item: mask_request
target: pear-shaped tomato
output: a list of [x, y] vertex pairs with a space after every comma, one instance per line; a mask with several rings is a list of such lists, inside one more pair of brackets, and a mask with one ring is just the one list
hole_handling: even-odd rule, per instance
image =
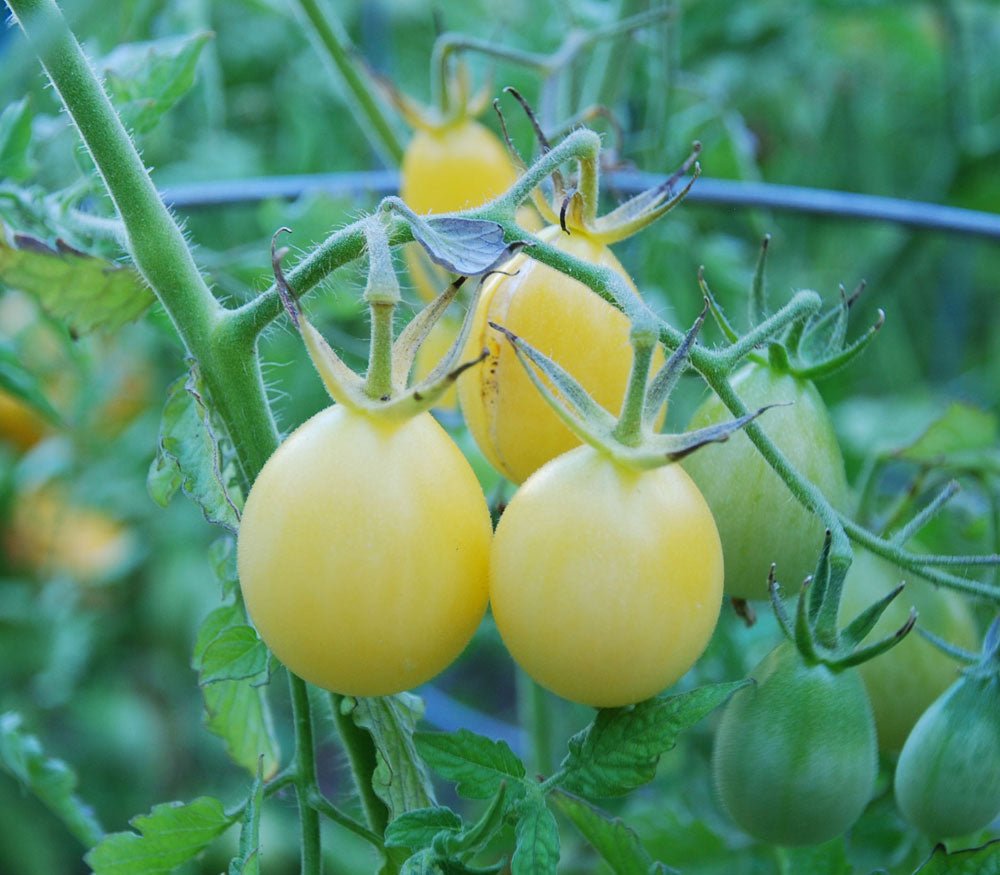
[[726, 708], [718, 729], [713, 756], [713, 769], [718, 791], [726, 810], [744, 831], [762, 841], [785, 845], [818, 844], [842, 834], [859, 818], [873, 791], [877, 769], [876, 734], [870, 706], [858, 673], [852, 669], [835, 672], [821, 664], [807, 665], [792, 644], [785, 642], [772, 651], [751, 674], [757, 684], [737, 692]]
[[[489, 279], [483, 289], [467, 349], [468, 359], [487, 349], [488, 358], [458, 380], [460, 404], [468, 426], [481, 450], [499, 472], [519, 484], [546, 462], [579, 445], [580, 441], [563, 423], [540, 394], [511, 347], [488, 323], [500, 324], [560, 364], [609, 412], [619, 413], [632, 363], [628, 318], [581, 283], [521, 253], [498, 274]], [[621, 264], [607, 246], [578, 229], [569, 234], [552, 225], [539, 234], [543, 240], [580, 259], [616, 271], [635, 289]], [[664, 360], [658, 350], [654, 363]]]
[[[771, 564], [776, 562], [778, 579], [794, 591], [814, 569], [822, 545], [824, 530], [821, 521], [801, 505], [743, 432], [732, 435], [727, 442], [704, 447], [682, 463], [703, 492], [716, 518], [725, 555], [727, 595], [747, 599], [766, 599], [768, 574]], [[754, 362], [736, 374], [731, 384], [750, 410], [770, 404], [786, 404], [767, 411], [758, 421], [761, 428], [804, 476], [815, 484], [835, 507], [845, 507], [848, 495], [844, 464], [828, 412], [814, 384]], [[693, 430], [732, 418], [728, 410], [714, 394], [696, 411], [688, 427]]]
[[263, 640], [289, 669], [309, 682], [339, 693], [361, 696], [385, 695], [416, 687], [447, 667], [466, 645], [484, 614], [487, 600], [488, 553], [492, 532], [488, 508], [475, 474], [450, 437], [427, 412], [401, 422], [333, 406], [314, 416], [287, 438], [263, 468], [249, 494], [240, 526], [238, 549], [240, 581], [248, 611]]
[[689, 477], [677, 464], [651, 470], [635, 470], [586, 445], [547, 463], [520, 488], [500, 519], [491, 553], [490, 590], [492, 610], [500, 634], [515, 660], [541, 685], [567, 699], [598, 707], [613, 707], [638, 702], [659, 693], [687, 671], [706, 647], [717, 622], [722, 596], [722, 556], [717, 531], [706, 503]]

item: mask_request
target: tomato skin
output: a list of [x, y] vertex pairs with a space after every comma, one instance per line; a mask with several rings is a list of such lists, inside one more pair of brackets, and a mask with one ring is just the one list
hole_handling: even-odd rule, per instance
[[907, 819], [934, 840], [968, 834], [986, 826], [1000, 814], [1000, 679], [996, 675], [986, 678], [964, 677], [954, 683], [920, 718], [904, 744], [895, 773], [895, 793], [898, 806]]
[[715, 526], [704, 500], [688, 476], [676, 465], [645, 471], [627, 468], [589, 446], [582, 446], [545, 465], [521, 487], [501, 517], [491, 550], [490, 597], [497, 628], [513, 657], [536, 682], [566, 699], [597, 707], [614, 707], [634, 703], [659, 693], [688, 670], [706, 646], [718, 619], [722, 592], [722, 554]]
[[713, 772], [720, 798], [732, 818], [747, 833], [761, 841], [785, 845], [819, 844], [845, 832], [858, 818], [872, 795], [877, 771], [876, 737], [872, 713], [860, 677], [851, 668], [837, 673], [822, 665], [807, 666], [790, 642], [783, 643], [765, 657], [751, 674], [757, 683], [736, 693], [726, 708], [718, 728], [713, 755]]
[[[767, 579], [771, 563], [776, 563], [777, 579], [794, 592], [813, 571], [822, 545], [824, 529], [820, 520], [801, 506], [743, 432], [731, 436], [727, 442], [704, 447], [683, 461], [685, 468], [702, 490], [716, 518], [724, 548], [726, 568], [725, 593], [743, 599], [767, 599]], [[787, 373], [779, 373], [765, 365], [751, 363], [732, 378], [733, 387], [750, 410], [769, 404], [792, 402], [766, 411], [757, 422], [798, 471], [816, 485], [836, 508], [846, 506], [848, 493], [844, 463], [826, 407], [814, 385]], [[733, 418], [714, 394], [699, 407], [688, 426], [692, 430]]]
[[[521, 483], [546, 462], [579, 445], [580, 441], [561, 421], [536, 388], [508, 342], [487, 325], [491, 321], [503, 326], [560, 364], [609, 412], [619, 413], [631, 366], [630, 323], [624, 315], [581, 283], [521, 254], [503, 268], [510, 276], [496, 274], [484, 285], [465, 355], [471, 360], [485, 349], [490, 354], [482, 364], [471, 369], [458, 380], [460, 406], [477, 444], [494, 467], [514, 483]], [[538, 235], [541, 239], [582, 260], [615, 270], [635, 289], [619, 261], [607, 246], [577, 230], [568, 235], [557, 226], [549, 226]], [[658, 349], [653, 366], [664, 361]]]
[[311, 683], [339, 693], [361, 696], [388, 695], [420, 685], [450, 664], [467, 644], [485, 611], [491, 526], [487, 505], [472, 469], [443, 429], [426, 413], [404, 421], [386, 421], [334, 405], [311, 418], [286, 439], [263, 468], [248, 497], [240, 527], [238, 558], [241, 584], [248, 611], [263, 640], [290, 670]]
[[[902, 627], [907, 620], [911, 606], [917, 609], [919, 626], [960, 647], [975, 651], [979, 641], [976, 623], [966, 599], [956, 592], [936, 587], [926, 580], [912, 578], [910, 572], [902, 572], [889, 562], [865, 550], [856, 549], [853, 563], [845, 581], [840, 611], [841, 623], [849, 622], [863, 610], [892, 590], [904, 577], [908, 582], [906, 588], [889, 606], [866, 640], [873, 641], [886, 637]], [[958, 677], [959, 664], [915, 631], [887, 652], [858, 666], [873, 708], [880, 750], [897, 753], [921, 715]]]

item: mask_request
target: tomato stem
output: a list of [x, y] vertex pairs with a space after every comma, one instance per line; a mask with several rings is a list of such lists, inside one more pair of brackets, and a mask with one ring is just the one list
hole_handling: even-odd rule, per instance
[[634, 323], [630, 338], [633, 350], [633, 361], [619, 419], [612, 433], [615, 438], [623, 444], [631, 447], [638, 446], [642, 439], [643, 416], [650, 368], [654, 351], [657, 344], [657, 334], [654, 327], [644, 331]]
[[295, 734], [295, 750], [294, 759], [297, 773], [295, 783], [299, 809], [300, 822], [302, 875], [319, 875], [322, 871], [322, 858], [319, 816], [311, 801], [311, 796], [317, 787], [315, 756], [311, 710], [306, 683], [290, 672], [288, 674]]

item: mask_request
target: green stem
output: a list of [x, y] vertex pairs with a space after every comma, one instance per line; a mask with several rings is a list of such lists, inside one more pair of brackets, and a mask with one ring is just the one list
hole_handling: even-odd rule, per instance
[[392, 390], [392, 357], [394, 304], [370, 304], [371, 321], [371, 340], [369, 356], [369, 364], [364, 387], [365, 394], [372, 399], [388, 400]]
[[295, 0], [315, 41], [339, 73], [356, 110], [360, 114], [369, 141], [377, 150], [386, 166], [398, 166], [402, 163], [404, 147], [377, 96], [377, 87], [364, 67], [364, 62], [351, 43], [342, 25], [335, 15], [318, 0]]
[[516, 674], [516, 687], [518, 711], [522, 725], [529, 728], [531, 739], [531, 770], [540, 775], [547, 775], [552, 772], [554, 765], [551, 742], [552, 733], [551, 702], [546, 691], [524, 672], [519, 669]]
[[613, 436], [626, 446], [638, 446], [642, 439], [642, 426], [650, 367], [657, 340], [655, 329], [640, 332], [635, 324], [632, 331], [633, 360], [624, 400], [618, 422], [613, 432]]
[[381, 837], [350, 816], [343, 812], [335, 806], [322, 794], [317, 791], [310, 795], [309, 800], [310, 805], [320, 814], [362, 838], [381, 852], [385, 851], [385, 847]]
[[317, 786], [311, 710], [306, 683], [290, 672], [288, 673], [295, 733], [295, 759], [296, 778], [295, 783], [299, 808], [301, 843], [301, 875], [322, 875], [322, 858], [319, 816], [312, 804], [312, 797], [318, 791]]
[[341, 707], [346, 697], [332, 692], [330, 698], [334, 722], [337, 728], [341, 743], [346, 753], [356, 788], [369, 826], [374, 833], [383, 834], [388, 822], [388, 808], [374, 791], [371, 779], [377, 765], [376, 752], [370, 735], [357, 725], [350, 714], [343, 711]]

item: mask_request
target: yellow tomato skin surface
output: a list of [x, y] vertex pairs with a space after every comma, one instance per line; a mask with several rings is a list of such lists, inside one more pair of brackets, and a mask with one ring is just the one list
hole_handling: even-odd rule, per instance
[[683, 675], [703, 652], [716, 625], [722, 599], [723, 563], [721, 544], [709, 508], [694, 483], [677, 464], [643, 472], [628, 468], [586, 445], [545, 465], [520, 488], [500, 519], [491, 551], [490, 595], [493, 614], [502, 637], [512, 656], [536, 682], [566, 699], [597, 707], [618, 707], [656, 695]]
[[[507, 340], [488, 326], [490, 321], [505, 327], [560, 364], [609, 412], [619, 413], [632, 362], [628, 318], [581, 283], [521, 254], [503, 268], [510, 276], [495, 273], [484, 286], [464, 358], [473, 359], [484, 349], [490, 353], [484, 362], [468, 371], [458, 381], [460, 406], [472, 435], [490, 463], [510, 480], [520, 484], [546, 462], [581, 444], [539, 393]], [[568, 235], [555, 225], [540, 232], [540, 238], [564, 251], [590, 263], [615, 270], [634, 288], [622, 265], [607, 246], [578, 231]], [[654, 367], [663, 361], [660, 349], [654, 358]]]
[[446, 432], [426, 413], [405, 421], [384, 421], [334, 405], [311, 418], [288, 437], [263, 468], [248, 497], [241, 522], [238, 546], [240, 581], [248, 611], [263, 640], [290, 670], [308, 682], [339, 693], [360, 696], [390, 695], [420, 685], [448, 666], [467, 644], [485, 612], [491, 525], [487, 505], [474, 473]]
[[[840, 624], [846, 624], [905, 579], [907, 586], [888, 607], [865, 641], [873, 642], [892, 634], [905, 624], [912, 606], [918, 612], [917, 626], [967, 650], [977, 651], [979, 640], [977, 625], [967, 599], [957, 592], [941, 588], [898, 569], [891, 563], [865, 550], [855, 549], [854, 560], [845, 580], [840, 609]], [[960, 676], [961, 665], [914, 631], [889, 651], [860, 665], [858, 669], [871, 701], [881, 750], [899, 753], [910, 732], [921, 716]]]

